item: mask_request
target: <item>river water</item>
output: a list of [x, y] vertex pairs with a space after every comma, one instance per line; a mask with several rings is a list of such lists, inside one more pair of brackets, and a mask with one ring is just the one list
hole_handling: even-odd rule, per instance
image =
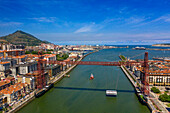
[[[64, 78], [45, 94], [39, 98], [37, 98], [20, 110], [18, 113], [150, 113], [149, 109], [145, 106], [141, 104], [135, 94], [134, 89], [124, 74], [119, 67], [114, 66], [99, 66], [83, 65], [79, 65], [70, 72], [70, 78]], [[127, 49], [123, 48], [122, 49], [111, 49], [101, 50], [86, 57], [83, 61], [118, 61], [120, 54], [130, 57], [143, 53], [143, 54], [133, 59], [140, 58], [144, 59], [144, 50], [133, 50], [130, 48]], [[170, 57], [170, 51], [148, 51], [150, 60], [154, 56]], [[117, 97], [105, 97], [105, 89], [117, 89], [118, 93]], [[92, 72], [94, 76], [94, 80], [89, 80], [89, 78]]]

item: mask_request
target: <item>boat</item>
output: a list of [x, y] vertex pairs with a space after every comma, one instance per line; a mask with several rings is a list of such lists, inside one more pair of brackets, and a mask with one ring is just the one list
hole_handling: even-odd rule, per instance
[[106, 90], [106, 96], [117, 96], [117, 91], [115, 90]]
[[50, 84], [45, 86], [46, 90], [47, 91], [53, 87], [54, 87], [54, 84], [52, 83]]
[[53, 85], [55, 84], [51, 83], [47, 85], [43, 88], [36, 91], [35, 92], [34, 94], [36, 98], [37, 98], [43, 95], [50, 89], [55, 86]]
[[94, 79], [93, 73], [92, 75], [91, 73], [90, 80]]
[[137, 46], [137, 47], [131, 49], [140, 50], [146, 50], [146, 48], [145, 47], [141, 47]]
[[70, 75], [64, 75], [64, 77], [68, 77], [69, 79]]
[[47, 88], [43, 88], [35, 92], [35, 97], [37, 98], [43, 95], [44, 93], [45, 95], [46, 89]]

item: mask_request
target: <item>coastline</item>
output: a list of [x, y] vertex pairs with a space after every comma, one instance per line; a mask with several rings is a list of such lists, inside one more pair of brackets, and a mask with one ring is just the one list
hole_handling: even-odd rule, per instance
[[[26, 98], [25, 100], [21, 102], [12, 109], [13, 110], [8, 111], [8, 113], [14, 113], [18, 111], [28, 104], [35, 99], [36, 99], [35, 95], [34, 94], [35, 91], [34, 90], [31, 94], [30, 92], [30, 97]], [[57, 75], [51, 83], [55, 84], [59, 82], [59, 81], [63, 79], [61, 78], [64, 78], [64, 75], [70, 72], [72, 71], [70, 70], [72, 70], [79, 64], [74, 64], [74, 65], [68, 68], [67, 70], [63, 71]], [[78, 59], [77, 61], [81, 61], [82, 60], [87, 56], [91, 54], [100, 51], [98, 50], [91, 52]]]
[[170, 47], [170, 45], [164, 45], [160, 44], [156, 44], [151, 46], [160, 47]]

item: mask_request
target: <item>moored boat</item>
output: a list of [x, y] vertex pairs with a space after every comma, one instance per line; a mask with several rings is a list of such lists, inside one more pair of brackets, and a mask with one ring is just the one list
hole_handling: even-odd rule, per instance
[[53, 87], [54, 87], [54, 84], [52, 83], [50, 84], [45, 86], [46, 90], [47, 91]]
[[35, 97], [37, 98], [43, 95], [44, 93], [45, 95], [46, 89], [47, 88], [43, 88], [35, 92]]
[[146, 50], [146, 48], [145, 47], [141, 47], [137, 46], [137, 47], [131, 49], [140, 50]]

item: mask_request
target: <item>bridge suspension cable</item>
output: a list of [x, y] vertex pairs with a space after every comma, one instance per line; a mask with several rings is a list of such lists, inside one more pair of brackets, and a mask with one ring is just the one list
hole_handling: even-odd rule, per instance
[[[118, 90], [117, 89], [119, 78], [119, 73], [117, 77], [116, 88], [114, 89]], [[117, 72], [116, 73], [117, 75]]]
[[127, 58], [130, 58], [128, 59], [133, 58], [143, 55], [145, 53], [141, 52], [143, 53], [130, 57]]

